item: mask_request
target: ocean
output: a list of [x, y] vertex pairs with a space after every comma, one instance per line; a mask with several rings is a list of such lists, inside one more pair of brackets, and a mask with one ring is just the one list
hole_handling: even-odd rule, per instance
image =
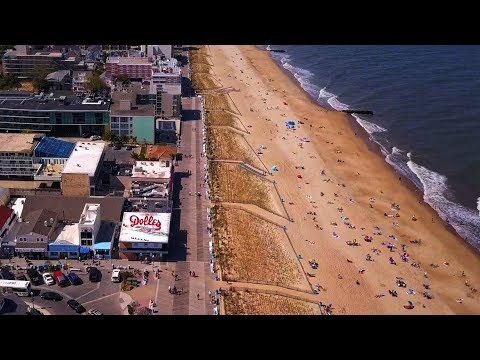
[[271, 53], [274, 59], [291, 72], [300, 84], [320, 105], [332, 109], [364, 109], [374, 111], [374, 116], [354, 116], [357, 122], [369, 133], [371, 140], [379, 144], [387, 162], [401, 175], [410, 179], [424, 193], [424, 200], [432, 206], [443, 219], [447, 219], [460, 235], [480, 251], [480, 46], [410, 46], [390, 45], [372, 46], [274, 45], [272, 49], [285, 49], [286, 53]]

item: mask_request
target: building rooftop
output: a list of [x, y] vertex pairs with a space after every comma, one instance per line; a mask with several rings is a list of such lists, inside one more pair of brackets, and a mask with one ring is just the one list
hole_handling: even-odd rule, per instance
[[148, 145], [146, 150], [146, 154], [145, 155], [148, 160], [158, 161], [160, 159], [172, 159], [176, 156], [177, 152], [177, 147], [173, 146], [157, 145]]
[[31, 133], [0, 133], [0, 152], [8, 152], [29, 153], [33, 152], [34, 149], [37, 144], [37, 141], [45, 134]]
[[70, 142], [50, 137], [44, 136], [40, 141], [36, 147], [34, 151], [35, 157], [40, 157], [63, 158], [68, 158], [71, 154], [75, 147], [75, 144]]
[[166, 166], [166, 161], [137, 161], [133, 167], [132, 178], [159, 179], [170, 179], [171, 175], [171, 166], [172, 164], [170, 160], [169, 166]]
[[137, 57], [111, 57], [107, 59], [107, 64], [109, 63], [123, 65], [152, 65], [148, 58], [144, 57], [143, 58]]
[[54, 242], [49, 245], [75, 245], [80, 246], [80, 240], [79, 233], [78, 224], [66, 224], [58, 229], [54, 236]]
[[105, 142], [90, 142], [77, 142], [74, 149], [64, 166], [63, 173], [73, 174], [71, 173], [80, 174], [87, 174], [91, 177], [93, 177], [100, 163], [105, 146]]
[[124, 198], [120, 197], [70, 197], [59, 195], [34, 195], [26, 197], [24, 205], [24, 213], [28, 214], [28, 213], [39, 209], [43, 209], [48, 203], [48, 209], [59, 214], [59, 218], [66, 221], [77, 223], [78, 222], [86, 204], [91, 203], [100, 204], [101, 208], [100, 216], [102, 221], [110, 221], [117, 222], [121, 221], [121, 214], [125, 200]]
[[39, 180], [48, 180], [46, 179], [40, 179], [40, 177], [48, 177], [48, 179], [53, 178], [50, 180], [56, 180], [60, 181], [60, 178], [63, 171], [64, 165], [65, 164], [41, 164], [43, 165], [37, 173], [34, 179]]
[[91, 224], [93, 225], [96, 220], [99, 213], [100, 204], [86, 203], [82, 212], [79, 223], [87, 225]]
[[66, 76], [70, 75], [70, 71], [68, 70], [60, 70], [48, 74], [45, 79], [48, 81], [52, 81], [61, 82]]
[[[4, 228], [3, 227], [10, 217], [14, 211], [14, 210], [3, 205], [1, 205], [0, 208], [0, 228]], [[2, 234], [0, 234], [0, 235], [4, 235]]]
[[99, 101], [86, 101], [74, 96], [57, 97], [43, 94], [37, 95], [21, 93], [12, 93], [4, 94], [0, 93], [0, 109], [25, 110], [40, 111], [90, 111], [107, 112], [110, 107], [110, 102], [101, 100]]
[[[153, 104], [149, 105], [136, 105], [136, 98], [137, 94], [149, 94], [149, 87], [135, 84], [136, 85], [131, 85], [127, 91], [116, 91], [112, 92], [111, 116], [125, 116], [129, 115], [136, 116], [155, 116], [155, 107]], [[124, 110], [121, 102], [130, 101], [131, 105], [129, 110]]]
[[119, 241], [120, 242], [139, 242], [162, 243], [168, 243], [170, 228], [171, 213], [152, 213], [130, 212], [124, 212]]
[[[52, 218], [54, 223], [57, 217], [57, 213], [49, 210], [43, 209], [39, 209], [31, 212], [26, 212], [27, 216], [23, 216], [23, 221], [21, 225], [20, 229], [17, 235], [22, 235], [31, 233], [31, 232], [46, 236], [50, 233], [51, 229], [52, 222]], [[47, 226], [45, 226], [45, 222], [47, 222]]]

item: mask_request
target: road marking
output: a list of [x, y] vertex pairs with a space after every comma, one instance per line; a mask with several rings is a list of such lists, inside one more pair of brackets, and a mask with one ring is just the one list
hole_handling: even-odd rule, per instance
[[88, 292], [83, 294], [76, 298], [78, 300], [83, 297], [99, 289], [100, 285], [100, 282], [98, 282], [97, 285], [98, 286], [94, 289]]
[[84, 302], [83, 305], [84, 305], [94, 302], [105, 299], [106, 298], [110, 297], [114, 295], [117, 295], [121, 292], [117, 292], [115, 293], [101, 297], [87, 302]]

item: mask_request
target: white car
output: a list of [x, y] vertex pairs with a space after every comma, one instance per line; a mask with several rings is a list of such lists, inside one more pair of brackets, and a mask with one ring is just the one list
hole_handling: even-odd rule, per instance
[[112, 282], [117, 283], [121, 281], [121, 271], [118, 269], [114, 269], [113, 271], [112, 269], [111, 280]]
[[87, 315], [104, 315], [97, 309], [90, 309], [87, 313]]
[[50, 273], [44, 273], [43, 275], [42, 273], [43, 281], [44, 279], [45, 284], [49, 285], [53, 285], [55, 284], [55, 280], [54, 279]]

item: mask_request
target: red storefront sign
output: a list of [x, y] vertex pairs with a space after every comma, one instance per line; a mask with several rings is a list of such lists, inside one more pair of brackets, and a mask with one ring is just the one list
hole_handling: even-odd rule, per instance
[[133, 216], [130, 216], [131, 227], [140, 226], [152, 226], [157, 230], [161, 230], [161, 224], [160, 220], [156, 219], [151, 215], [145, 215], [145, 217], [144, 218], [140, 218], [136, 215], [131, 215]]

